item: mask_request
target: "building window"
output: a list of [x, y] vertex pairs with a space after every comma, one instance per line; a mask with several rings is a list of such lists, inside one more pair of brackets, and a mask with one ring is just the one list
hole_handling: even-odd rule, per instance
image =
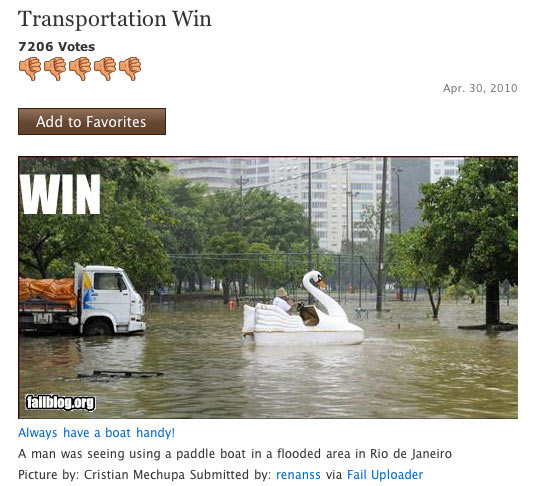
[[351, 185], [351, 189], [354, 190], [372, 190], [373, 188], [373, 184], [371, 183], [352, 183]]

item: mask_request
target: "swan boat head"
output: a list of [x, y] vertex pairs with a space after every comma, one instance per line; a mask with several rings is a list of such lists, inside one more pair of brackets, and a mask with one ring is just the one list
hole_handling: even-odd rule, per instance
[[[303, 277], [302, 283], [305, 288], [326, 310], [327, 314], [317, 310], [318, 314], [320, 317], [320, 321], [327, 321], [347, 323], [348, 321], [347, 316], [343, 308], [331, 297], [321, 290], [327, 288], [322, 274], [316, 270], [312, 270]], [[314, 285], [310, 282], [314, 282], [317, 286]]]
[[319, 271], [313, 270], [312, 270], [305, 275], [303, 280], [305, 281], [309, 281], [313, 280], [313, 282], [317, 284], [320, 288], [325, 289], [326, 289], [327, 285], [322, 275]]

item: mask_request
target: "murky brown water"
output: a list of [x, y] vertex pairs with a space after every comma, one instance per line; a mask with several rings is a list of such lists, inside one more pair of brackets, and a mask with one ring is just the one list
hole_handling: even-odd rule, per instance
[[[149, 328], [145, 335], [114, 338], [20, 337], [20, 409], [22, 417], [159, 418], [336, 418], [517, 417], [517, 332], [488, 335], [479, 331], [461, 331], [455, 328], [459, 324], [483, 323], [483, 306], [464, 303], [442, 305], [440, 322], [427, 319], [428, 308], [425, 303], [389, 303], [391, 311], [379, 316], [372, 312], [368, 319], [354, 320], [365, 329], [365, 341], [359, 346], [300, 348], [258, 348], [241, 345], [240, 333], [242, 321], [241, 309], [230, 311], [218, 303], [212, 308], [209, 302], [202, 309], [188, 306], [175, 310], [153, 310], [147, 317]], [[63, 395], [93, 395], [97, 397], [96, 412], [43, 412], [25, 411], [23, 400], [26, 393], [51, 393]], [[77, 373], [90, 373], [98, 369], [165, 372], [164, 376], [156, 378], [109, 379], [104, 381], [77, 378]], [[509, 307], [502, 306], [503, 321], [517, 323], [517, 307], [514, 301]]]

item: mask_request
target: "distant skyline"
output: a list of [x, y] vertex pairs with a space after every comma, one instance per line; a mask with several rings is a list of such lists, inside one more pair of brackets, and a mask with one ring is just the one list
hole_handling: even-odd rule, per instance
[[[382, 157], [357, 157], [311, 157], [312, 171], [312, 218], [319, 241], [319, 247], [332, 251], [339, 251], [343, 240], [350, 237], [347, 232], [347, 222], [351, 221], [349, 190], [353, 195], [354, 241], [365, 241], [366, 237], [357, 230], [367, 206], [376, 205], [381, 195]], [[211, 192], [218, 190], [239, 190], [241, 182], [244, 191], [254, 187], [263, 187], [302, 204], [306, 215], [308, 210], [308, 157], [170, 157], [161, 159], [170, 164], [174, 176], [187, 178], [193, 181], [206, 183]], [[441, 175], [448, 175], [452, 169], [449, 160], [455, 160], [456, 177], [458, 162], [464, 158], [388, 157], [387, 190], [393, 213], [398, 214], [397, 172], [390, 168], [397, 169], [400, 182], [401, 231], [420, 223], [420, 212], [416, 207], [420, 197], [419, 186], [424, 182], [429, 182], [437, 171], [436, 164], [440, 164]], [[398, 231], [398, 225], [396, 221], [386, 231]]]

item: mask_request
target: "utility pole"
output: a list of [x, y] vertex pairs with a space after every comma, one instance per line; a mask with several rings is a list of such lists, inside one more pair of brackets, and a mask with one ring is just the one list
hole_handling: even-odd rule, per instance
[[[313, 270], [312, 265], [312, 184], [311, 161], [311, 157], [309, 157], [308, 172], [308, 221], [309, 225], [308, 242], [308, 261], [309, 271]], [[312, 298], [311, 294], [308, 294], [308, 303], [312, 305]]]
[[400, 187], [400, 172], [402, 172], [402, 169], [396, 167], [395, 171], [397, 178], [397, 198], [398, 220], [398, 231], [399, 235], [402, 232], [401, 227], [401, 208]]
[[[243, 237], [244, 233], [243, 228], [243, 177], [241, 173], [239, 180], [239, 188], [240, 192], [239, 194], [240, 216], [239, 225], [240, 233]], [[245, 296], [246, 294], [246, 290], [247, 276], [241, 275], [239, 280], [240, 286], [240, 295]], [[240, 303], [237, 298], [237, 304], [239, 307]], [[236, 289], [236, 283], [235, 286]]]
[[240, 175], [239, 183], [240, 193], [240, 232], [243, 236], [243, 177], [244, 176]]
[[354, 195], [350, 186], [350, 203], [351, 219], [350, 223], [351, 239], [351, 282], [352, 288], [351, 293], [353, 294], [355, 291], [354, 267], [354, 221], [353, 198]]
[[[395, 172], [397, 179], [397, 199], [398, 221], [398, 233], [400, 234], [402, 233], [401, 226], [401, 208], [400, 185], [400, 173], [402, 170], [400, 167], [392, 168]], [[404, 290], [399, 280], [398, 284], [399, 294], [398, 299], [403, 301]]]
[[381, 208], [380, 213], [380, 224], [379, 247], [377, 281], [377, 289], [376, 310], [381, 313], [382, 309], [383, 278], [382, 276], [384, 255], [385, 233], [386, 186], [387, 178], [387, 157], [383, 157], [382, 178]]
[[346, 166], [346, 238], [345, 242], [346, 250], [346, 255], [348, 252], [348, 245], [350, 237], [349, 232], [349, 210], [350, 206], [349, 199], [349, 182], [348, 163]]

